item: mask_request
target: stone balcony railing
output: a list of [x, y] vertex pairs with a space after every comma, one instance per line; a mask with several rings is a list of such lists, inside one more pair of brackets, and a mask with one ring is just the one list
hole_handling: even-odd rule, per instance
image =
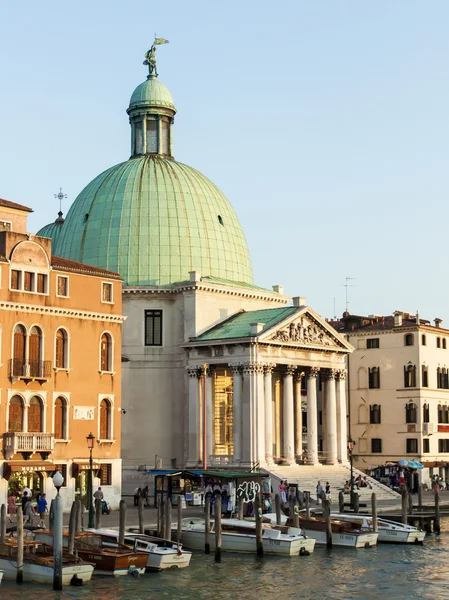
[[12, 456], [18, 453], [23, 454], [25, 458], [29, 458], [33, 454], [40, 453], [43, 459], [47, 458], [50, 453], [54, 450], [54, 444], [55, 436], [51, 433], [36, 433], [14, 432], [7, 432], [2, 435], [3, 442], [2, 447], [3, 454], [6, 460], [10, 460]]

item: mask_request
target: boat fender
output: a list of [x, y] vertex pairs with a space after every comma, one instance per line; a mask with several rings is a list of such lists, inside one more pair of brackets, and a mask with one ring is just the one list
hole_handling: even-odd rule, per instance
[[366, 542], [364, 547], [367, 548], [371, 547], [370, 546], [369, 542]]
[[300, 556], [309, 556], [310, 554], [311, 553], [304, 548], [301, 548], [300, 551]]
[[128, 574], [136, 578], [139, 578], [140, 576], [140, 570], [135, 567], [136, 566], [131, 565], [128, 570]]
[[82, 586], [84, 582], [83, 583], [83, 579], [80, 578], [76, 575], [78, 574], [74, 574], [70, 581], [70, 585], [73, 586]]
[[423, 545], [423, 541], [421, 540], [415, 539], [415, 542], [414, 540], [415, 545]]

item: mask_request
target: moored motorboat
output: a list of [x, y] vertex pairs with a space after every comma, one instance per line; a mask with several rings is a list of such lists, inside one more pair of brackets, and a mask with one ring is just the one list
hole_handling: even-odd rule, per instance
[[[315, 545], [315, 540], [307, 537], [300, 533], [293, 533], [287, 532], [287, 526], [283, 530], [264, 523], [262, 530], [263, 553], [290, 556], [295, 556], [312, 553]], [[235, 519], [222, 519], [221, 523], [222, 531], [222, 551], [237, 552], [256, 552], [256, 542], [255, 521], [251, 521]], [[184, 519], [182, 525], [182, 539], [185, 546], [195, 550], [204, 549], [205, 539], [205, 524], [204, 519]], [[211, 533], [209, 537], [211, 550], [215, 550], [215, 522], [211, 520]]]
[[[155, 536], [125, 532], [124, 545], [138, 553], [143, 553], [147, 555], [146, 569], [156, 571], [169, 568], [184, 568], [189, 566], [192, 553], [183, 549], [181, 545], [177, 545], [170, 540], [166, 540]], [[104, 545], [113, 547], [117, 546], [119, 535], [118, 531], [111, 529], [88, 529], [87, 531], [98, 534], [102, 536]]]
[[[332, 519], [331, 523], [332, 533], [332, 544], [335, 546], [350, 547], [358, 549], [372, 547], [377, 544], [378, 534], [371, 532], [361, 531], [359, 526], [355, 523]], [[284, 515], [281, 516], [281, 523], [288, 525], [288, 533], [295, 533], [301, 530], [306, 536], [315, 540], [317, 545], [327, 545], [326, 526], [325, 519], [312, 516], [308, 518], [300, 512], [299, 517], [299, 528], [293, 527], [290, 520]], [[272, 513], [263, 515], [273, 523], [276, 523], [276, 515]]]
[[[80, 532], [75, 535], [75, 548], [77, 555], [86, 561], [93, 563], [95, 566], [95, 574], [119, 576], [128, 574], [131, 570], [143, 573], [145, 572], [147, 558], [145, 554], [130, 551], [128, 547], [117, 544], [117, 546], [113, 547], [105, 545], [102, 536], [89, 532]], [[51, 545], [53, 544], [53, 532], [45, 530], [35, 533], [35, 540]], [[68, 532], [64, 532], [63, 541], [64, 547], [68, 547]]]
[[[53, 584], [54, 568], [53, 548], [43, 543], [25, 540], [24, 542], [23, 571], [23, 578], [24, 582], [31, 582], [49, 584]], [[94, 568], [93, 563], [86, 562], [79, 557], [70, 554], [66, 551], [63, 551], [62, 576], [62, 581], [63, 585], [69, 585], [75, 575], [78, 580], [87, 581], [91, 579]], [[3, 576], [5, 580], [15, 580], [17, 575], [17, 540], [14, 538], [8, 538], [5, 543], [0, 543], [0, 581]]]
[[[385, 543], [400, 543], [404, 544], [411, 543], [423, 543], [425, 536], [425, 531], [420, 530], [413, 526], [389, 520], [382, 518], [378, 518], [378, 542]], [[373, 520], [371, 515], [353, 514], [347, 514], [337, 513], [331, 515], [331, 518], [343, 521], [350, 521], [359, 525], [361, 531], [373, 531]]]

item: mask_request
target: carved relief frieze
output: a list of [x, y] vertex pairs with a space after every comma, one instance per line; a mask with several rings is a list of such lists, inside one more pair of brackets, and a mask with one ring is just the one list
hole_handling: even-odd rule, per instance
[[275, 334], [268, 339], [273, 341], [290, 342], [307, 345], [312, 344], [327, 347], [338, 345], [321, 326], [315, 322], [303, 316], [299, 320], [292, 322], [286, 327], [275, 332]]

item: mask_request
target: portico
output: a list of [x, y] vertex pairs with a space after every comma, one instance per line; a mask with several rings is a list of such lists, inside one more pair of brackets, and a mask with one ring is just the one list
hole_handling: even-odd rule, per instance
[[233, 465], [252, 467], [257, 464], [268, 467], [275, 464], [334, 464], [347, 462], [347, 423], [345, 355], [353, 348], [309, 307], [299, 306], [241, 312], [197, 337], [187, 345], [189, 386], [188, 466], [192, 467], [201, 463], [204, 446], [201, 442], [203, 433], [202, 414], [206, 413], [207, 464], [216, 466]]

